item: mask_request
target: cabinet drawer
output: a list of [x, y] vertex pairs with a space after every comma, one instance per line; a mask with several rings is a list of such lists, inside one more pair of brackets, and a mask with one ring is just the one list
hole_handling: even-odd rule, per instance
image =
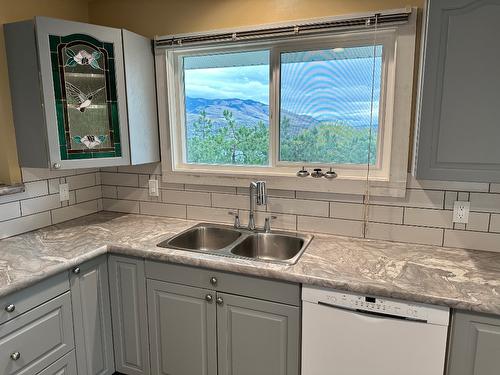
[[[36, 374], [74, 348], [70, 291], [63, 294], [0, 326], [0, 371], [1, 375], [29, 375]], [[10, 355], [19, 357], [13, 359]]]
[[[69, 290], [69, 281], [67, 272], [62, 273], [37, 283], [32, 286], [0, 298], [0, 325], [57, 296]], [[13, 311], [9, 312], [12, 308], [13, 306]]]
[[150, 278], [179, 284], [188, 285], [234, 294], [241, 295], [298, 306], [300, 305], [300, 285], [287, 282], [277, 281], [249, 276], [244, 276], [226, 272], [194, 267], [156, 262], [150, 261], [146, 261], [146, 277]]
[[58, 360], [54, 363], [43, 370], [36, 375], [76, 375], [77, 373], [76, 366], [75, 351], [73, 350]]

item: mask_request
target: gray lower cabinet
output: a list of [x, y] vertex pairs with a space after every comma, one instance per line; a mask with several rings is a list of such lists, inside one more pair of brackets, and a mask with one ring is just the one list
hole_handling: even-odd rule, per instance
[[110, 255], [108, 261], [111, 304], [114, 342], [115, 364], [116, 371], [129, 375], [150, 375], [149, 346], [147, 315], [146, 284], [144, 260], [130, 257]]
[[217, 364], [216, 315], [215, 292], [208, 290], [152, 280], [147, 280], [150, 335], [151, 365], [152, 373], [156, 375], [217, 375]]
[[107, 256], [103, 255], [74, 268], [70, 274], [71, 297], [73, 309], [73, 317], [78, 375], [109, 375], [115, 373], [114, 360], [109, 291], [107, 263]]
[[67, 354], [36, 375], [76, 375], [77, 373], [76, 364], [75, 353], [76, 352], [72, 351]]
[[452, 330], [449, 347], [448, 366], [447, 375], [498, 375], [500, 372], [500, 318], [496, 316], [466, 312], [456, 311], [453, 316], [452, 323]]
[[491, 47], [497, 45], [500, 32], [500, 2], [496, 0], [428, 0], [425, 35], [418, 122], [416, 172], [417, 178], [456, 181], [500, 182], [500, 148], [497, 143], [500, 138], [500, 127], [497, 122], [500, 117], [500, 63], [500, 49]]
[[0, 325], [0, 375], [30, 375], [37, 374], [74, 348], [74, 337], [73, 333], [71, 299], [70, 292], [66, 292], [9, 321]]
[[218, 370], [218, 375], [299, 375], [299, 360], [300, 354], [299, 343], [300, 307], [287, 305], [222, 293], [217, 293]]

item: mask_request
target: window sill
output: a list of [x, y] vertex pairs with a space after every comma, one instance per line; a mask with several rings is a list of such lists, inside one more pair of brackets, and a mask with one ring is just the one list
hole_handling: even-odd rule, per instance
[[[275, 189], [334, 193], [345, 194], [364, 195], [367, 191], [367, 184], [366, 177], [344, 177], [340, 176], [335, 179], [330, 180], [323, 178], [314, 178], [310, 177], [302, 178], [294, 175], [262, 173], [248, 174], [217, 173], [201, 171], [180, 171], [162, 170], [163, 182], [175, 183], [205, 185], [240, 187], [248, 187], [251, 181], [261, 179], [266, 181], [268, 188]], [[370, 195], [378, 196], [399, 197], [404, 197], [406, 193], [406, 175], [403, 181], [389, 181], [381, 179], [370, 178], [368, 189]]]

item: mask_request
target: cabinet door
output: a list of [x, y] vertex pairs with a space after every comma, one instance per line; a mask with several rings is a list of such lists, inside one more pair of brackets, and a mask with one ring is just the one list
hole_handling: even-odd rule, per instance
[[299, 355], [300, 311], [298, 307], [227, 294], [217, 293], [218, 370], [218, 375], [299, 375]]
[[75, 353], [76, 352], [72, 351], [67, 354], [43, 370], [36, 375], [76, 375], [77, 373], [76, 366]]
[[215, 292], [198, 288], [190, 287], [153, 280], [148, 280], [147, 285], [151, 359], [151, 366], [153, 375], [217, 375], [217, 357]]
[[420, 108], [418, 146], [416, 171], [419, 178], [428, 179], [495, 182], [500, 180], [500, 148], [497, 143], [500, 138], [500, 127], [497, 122], [500, 117], [500, 49], [496, 48], [500, 31], [500, 2], [495, 0], [430, 0], [428, 4], [422, 83], [420, 95]]
[[150, 370], [146, 299], [146, 282], [144, 268], [144, 260], [140, 259], [110, 255], [109, 260], [109, 272], [111, 304], [116, 371], [132, 375], [150, 375]]
[[103, 255], [74, 268], [71, 275], [70, 279], [76, 352], [78, 372], [79, 375], [105, 375], [114, 373], [114, 360], [109, 293], [107, 263], [107, 257]]
[[52, 168], [94, 167], [130, 164], [124, 71], [121, 30], [88, 24], [38, 17], [35, 20], [44, 105], [47, 129], [47, 138]]
[[477, 314], [466, 312], [455, 312], [453, 318], [451, 340], [449, 346], [448, 371], [448, 375], [498, 375], [500, 370], [500, 318], [481, 314]]

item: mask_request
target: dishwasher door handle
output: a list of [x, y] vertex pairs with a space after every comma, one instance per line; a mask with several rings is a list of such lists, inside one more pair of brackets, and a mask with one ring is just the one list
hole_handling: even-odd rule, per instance
[[348, 312], [358, 315], [371, 318], [387, 319], [396, 320], [401, 320], [414, 322], [421, 323], [427, 323], [427, 320], [410, 318], [391, 314], [371, 311], [367, 310], [357, 309], [352, 309], [340, 306], [338, 306], [323, 302], [319, 301], [318, 305]]

